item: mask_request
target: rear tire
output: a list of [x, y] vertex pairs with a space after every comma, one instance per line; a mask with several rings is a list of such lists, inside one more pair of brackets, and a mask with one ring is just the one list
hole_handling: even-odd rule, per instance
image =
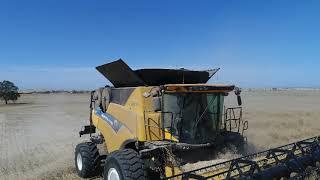
[[131, 149], [125, 149], [123, 150], [115, 151], [108, 156], [105, 164], [103, 176], [104, 176], [104, 180], [145, 180], [145, 173], [144, 164], [139, 154], [135, 151]]
[[102, 168], [101, 167], [101, 160], [98, 149], [97, 149], [96, 145], [92, 142], [84, 142], [86, 143], [81, 143], [76, 146], [75, 153], [75, 164], [77, 172], [77, 174], [81, 177], [86, 178], [96, 176], [100, 173], [101, 173]]

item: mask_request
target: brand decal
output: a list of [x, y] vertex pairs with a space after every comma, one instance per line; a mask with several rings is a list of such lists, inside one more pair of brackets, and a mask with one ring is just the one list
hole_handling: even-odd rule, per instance
[[100, 110], [101, 109], [96, 109], [95, 112], [95, 114], [102, 118], [104, 120], [112, 127], [114, 131], [118, 132], [119, 130], [122, 126], [122, 125], [118, 120], [108, 113], [105, 113]]

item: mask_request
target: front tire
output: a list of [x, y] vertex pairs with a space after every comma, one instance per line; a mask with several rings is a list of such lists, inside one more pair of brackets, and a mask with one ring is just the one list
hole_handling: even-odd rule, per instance
[[100, 173], [101, 173], [101, 161], [100, 157], [99, 152], [96, 146], [97, 145], [92, 142], [84, 142], [86, 143], [81, 143], [76, 146], [75, 153], [75, 164], [77, 172], [77, 174], [81, 177], [86, 178], [96, 176]]
[[104, 169], [104, 180], [146, 180], [145, 175], [144, 164], [139, 155], [137, 152], [131, 149], [126, 149], [122, 150], [116, 151], [112, 153], [107, 157]]

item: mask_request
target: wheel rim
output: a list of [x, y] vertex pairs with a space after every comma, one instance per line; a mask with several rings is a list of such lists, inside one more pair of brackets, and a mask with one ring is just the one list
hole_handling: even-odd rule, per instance
[[83, 170], [82, 169], [82, 157], [80, 153], [78, 153], [77, 156], [77, 166], [79, 171]]
[[107, 180], [120, 180], [120, 177], [116, 169], [114, 168], [110, 168], [108, 172], [108, 176]]

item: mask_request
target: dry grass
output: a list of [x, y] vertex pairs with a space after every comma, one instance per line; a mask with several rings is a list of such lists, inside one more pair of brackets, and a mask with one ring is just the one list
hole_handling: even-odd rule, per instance
[[[206, 161], [201, 161], [194, 163], [189, 163], [182, 166], [181, 169], [184, 173], [185, 172], [193, 170], [198, 169], [212, 165], [226, 161], [230, 159], [232, 159], [240, 157], [240, 155], [235, 153], [237, 151], [234, 149], [225, 148], [222, 152], [218, 153], [218, 154], [215, 159]], [[206, 169], [209, 170], [211, 169]]]
[[[7, 106], [0, 103], [0, 179], [79, 179], [75, 174], [73, 158], [74, 148], [77, 143], [84, 140], [78, 137], [78, 132], [81, 126], [87, 121], [89, 113], [88, 106], [89, 94], [78, 95], [62, 94], [51, 95], [23, 95], [19, 102], [27, 103]], [[261, 150], [313, 136], [318, 135], [320, 128], [320, 121], [318, 120], [320, 113], [320, 91], [254, 91], [254, 92], [243, 92], [244, 114], [244, 118], [249, 121], [249, 129], [246, 134], [250, 143], [254, 149]], [[219, 159], [212, 162], [204, 162], [204, 164], [213, 163], [232, 158], [237, 155], [228, 152], [222, 153]], [[225, 102], [235, 105], [235, 97], [231, 94]]]
[[74, 176], [73, 159], [74, 147], [80, 140], [78, 133], [80, 127], [88, 117], [88, 95], [66, 95], [62, 94], [58, 95], [24, 95], [20, 101], [26, 104], [10, 105], [0, 105], [0, 179], [58, 179], [65, 179]]
[[248, 137], [249, 143], [253, 144], [258, 150], [261, 150], [277, 146], [299, 140], [309, 137], [319, 135], [320, 129], [320, 123], [319, 119], [320, 115], [320, 91], [277, 91], [273, 92], [269, 91], [260, 91], [256, 92], [248, 92], [244, 93], [244, 118], [249, 121], [249, 129], [246, 133]]

